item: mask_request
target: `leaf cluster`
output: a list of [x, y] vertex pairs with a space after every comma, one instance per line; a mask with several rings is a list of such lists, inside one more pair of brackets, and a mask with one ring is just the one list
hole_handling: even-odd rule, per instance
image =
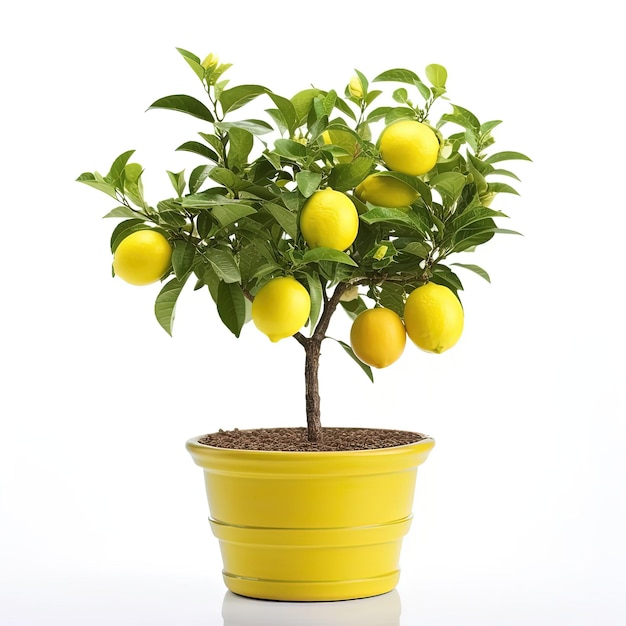
[[[223, 77], [230, 64], [221, 64], [213, 54], [203, 60], [186, 50], [177, 49], [200, 81], [199, 96], [175, 94], [160, 98], [149, 106], [195, 117], [200, 123], [197, 136], [184, 140], [175, 150], [191, 153], [199, 160], [191, 171], [167, 172], [174, 193], [152, 205], [146, 198], [142, 183], [143, 167], [131, 160], [135, 151], [126, 151], [115, 159], [105, 176], [93, 171], [82, 174], [78, 180], [110, 196], [117, 204], [105, 217], [121, 219], [111, 234], [112, 253], [123, 238], [137, 229], [157, 228], [170, 240], [173, 250], [171, 268], [155, 301], [155, 315], [168, 334], [172, 332], [176, 303], [186, 283], [192, 282], [195, 290], [208, 289], [227, 328], [238, 337], [248, 317], [246, 303], [268, 279], [291, 273], [308, 288], [313, 303], [308, 327], [312, 333], [334, 286], [340, 283], [359, 287], [359, 296], [341, 305], [353, 317], [366, 307], [365, 297], [402, 315], [406, 295], [429, 279], [458, 291], [463, 286], [453, 267], [462, 267], [490, 280], [486, 271], [472, 263], [448, 263], [451, 256], [472, 251], [499, 233], [514, 233], [497, 225], [507, 215], [490, 207], [495, 195], [518, 193], [509, 182], [520, 180], [510, 169], [503, 169], [500, 163], [530, 159], [517, 151], [492, 151], [497, 120], [482, 122], [472, 112], [447, 100], [447, 69], [434, 63], [425, 68], [425, 81], [410, 69], [390, 69], [369, 80], [359, 69], [341, 92], [309, 86], [287, 97], [259, 84], [232, 85]], [[347, 193], [355, 204], [361, 218], [356, 242], [345, 252], [324, 248], [308, 249], [299, 231], [299, 214], [308, 197], [326, 186]], [[431, 125], [441, 143], [440, 157], [434, 169], [424, 176], [411, 176], [388, 170], [381, 158], [376, 140], [381, 128], [399, 119], [413, 119]], [[412, 205], [394, 209], [361, 202], [353, 191], [372, 172], [399, 179], [419, 193]], [[265, 103], [263, 119], [248, 117], [242, 112], [254, 100]], [[434, 110], [442, 104], [446, 110], [435, 119]]]

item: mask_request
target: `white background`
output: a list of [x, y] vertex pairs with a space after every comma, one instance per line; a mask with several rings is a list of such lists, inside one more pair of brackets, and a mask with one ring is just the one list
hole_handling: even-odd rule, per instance
[[[0, 25], [2, 225], [0, 480], [0, 625], [11, 626], [88, 624], [159, 625], [343, 624], [414, 625], [622, 624], [626, 621], [625, 456], [623, 245], [625, 227], [621, 20], [608, 1], [557, 3], [453, 2], [334, 2], [284, 3], [191, 1], [79, 3], [26, 2], [4, 14]], [[401, 583], [393, 594], [368, 601], [307, 607], [242, 600], [227, 594], [220, 578], [219, 550], [208, 528], [201, 473], [183, 447], [189, 437], [221, 428], [303, 424], [302, 348], [287, 340], [274, 345], [249, 325], [238, 341], [222, 326], [207, 293], [183, 292], [172, 339], [158, 325], [152, 312], [158, 285], [134, 288], [110, 277], [108, 240], [115, 221], [100, 219], [113, 206], [105, 196], [73, 181], [82, 171], [105, 171], [117, 154], [132, 148], [144, 168], [147, 194], [152, 203], [171, 193], [166, 175], [195, 163], [174, 148], [201, 129], [199, 120], [166, 111], [144, 111], [159, 97], [179, 92], [202, 97], [196, 77], [175, 50], [176, 46], [233, 63], [232, 83], [262, 83], [287, 97], [310, 85], [342, 90], [356, 67], [370, 77], [390, 67], [407, 67], [419, 73], [432, 61], [448, 67], [450, 97], [485, 120], [501, 119], [496, 148], [529, 153], [534, 163], [518, 163], [520, 197], [499, 196], [494, 206], [511, 215], [505, 226], [521, 231], [524, 237], [501, 236], [467, 259], [488, 269], [493, 284], [464, 272], [466, 329], [455, 350], [435, 357], [408, 345], [402, 359], [370, 383], [335, 343], [324, 344], [321, 382], [324, 424], [403, 427], [431, 434], [438, 444], [418, 475], [414, 525], [404, 544]], [[337, 315], [331, 334], [346, 339], [347, 320]]]

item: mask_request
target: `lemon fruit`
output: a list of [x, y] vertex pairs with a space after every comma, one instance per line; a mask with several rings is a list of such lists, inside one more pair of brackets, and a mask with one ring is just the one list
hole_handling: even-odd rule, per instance
[[290, 276], [272, 278], [257, 293], [252, 303], [251, 316], [256, 327], [262, 332], [267, 335], [272, 342], [291, 336], [300, 330], [309, 317], [311, 306], [310, 296], [306, 289], [294, 278]]
[[354, 75], [351, 79], [348, 86], [348, 91], [350, 96], [357, 99], [362, 99], [364, 94], [363, 90], [363, 86], [360, 79], [358, 75]]
[[392, 176], [377, 174], [371, 174], [355, 188], [355, 195], [362, 201], [366, 201], [378, 206], [391, 208], [395, 208], [407, 206], [413, 203], [419, 196], [418, 192], [402, 181]]
[[155, 230], [143, 229], [132, 233], [123, 239], [117, 247], [114, 254], [113, 267], [115, 275], [127, 282], [134, 285], [145, 285], [153, 283], [161, 279], [170, 266], [172, 253], [171, 247], [165, 236]]
[[326, 247], [341, 251], [347, 249], [354, 241], [358, 232], [359, 217], [354, 203], [344, 194], [329, 188], [314, 193], [303, 206], [300, 217], [300, 231], [309, 248]]
[[433, 130], [425, 124], [414, 120], [400, 120], [390, 124], [382, 131], [379, 142], [379, 150], [382, 158], [386, 165], [392, 170], [410, 175], [417, 176], [427, 173], [434, 167], [437, 161], [440, 146], [437, 136]]
[[404, 321], [408, 337], [422, 350], [439, 354], [454, 346], [461, 336], [464, 324], [464, 314], [462, 306], [455, 294], [447, 287], [430, 282], [415, 289], [408, 297], [405, 304]]
[[357, 316], [352, 325], [350, 335], [351, 346], [355, 354], [362, 362], [377, 368], [387, 367], [399, 359], [404, 350], [406, 342], [406, 331], [403, 323], [399, 315], [390, 309], [381, 307], [376, 307], [364, 311]]

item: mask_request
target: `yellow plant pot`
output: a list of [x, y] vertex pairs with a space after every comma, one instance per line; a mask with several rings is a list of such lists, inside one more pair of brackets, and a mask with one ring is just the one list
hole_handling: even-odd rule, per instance
[[399, 579], [399, 559], [402, 540], [410, 527], [417, 467], [424, 462], [435, 442], [430, 438], [398, 447], [342, 452], [291, 452], [236, 450], [203, 445], [197, 437], [187, 441], [187, 448], [196, 464], [203, 468], [213, 534], [219, 539], [224, 566], [223, 575], [226, 587], [236, 594], [257, 598], [290, 601], [321, 601], [363, 598], [386, 593], [395, 588]]

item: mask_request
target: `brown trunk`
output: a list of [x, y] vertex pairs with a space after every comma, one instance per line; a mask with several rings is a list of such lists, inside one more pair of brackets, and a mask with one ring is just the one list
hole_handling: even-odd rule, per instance
[[310, 338], [305, 347], [306, 356], [305, 359], [305, 395], [306, 401], [307, 433], [309, 442], [322, 442], [323, 437], [322, 432], [319, 387], [319, 361], [321, 350], [321, 341]]
[[341, 296], [349, 286], [347, 283], [339, 283], [336, 287], [331, 298], [326, 300], [323, 311], [313, 335], [307, 339], [299, 333], [295, 337], [305, 349], [305, 391], [308, 441], [321, 443], [323, 439], [323, 433], [321, 423], [321, 415], [319, 385], [319, 362], [321, 351], [321, 344], [324, 339], [331, 318], [340, 300]]

